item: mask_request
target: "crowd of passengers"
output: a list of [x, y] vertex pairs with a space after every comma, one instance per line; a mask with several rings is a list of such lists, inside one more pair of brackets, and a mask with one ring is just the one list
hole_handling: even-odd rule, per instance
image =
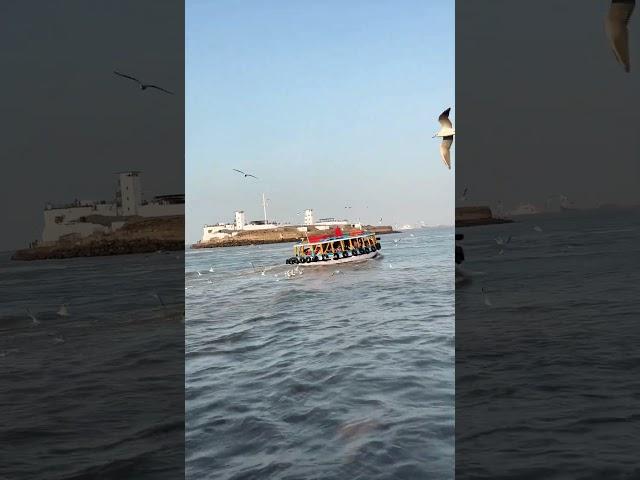
[[[349, 251], [354, 248], [357, 249], [363, 248], [369, 244], [365, 243], [363, 239], [355, 239], [350, 241], [352, 246], [353, 247], [349, 247], [349, 243], [345, 241], [345, 250]], [[313, 254], [318, 255], [322, 254], [322, 245], [316, 245], [315, 248], [308, 247], [304, 248], [303, 253], [304, 255], [309, 256]], [[332, 247], [334, 249], [329, 249], [325, 251], [325, 253], [338, 252], [342, 254], [343, 250], [341, 242], [333, 242]]]

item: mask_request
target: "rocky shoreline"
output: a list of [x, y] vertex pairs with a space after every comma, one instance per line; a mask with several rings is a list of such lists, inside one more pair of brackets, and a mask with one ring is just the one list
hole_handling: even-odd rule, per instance
[[455, 228], [487, 225], [496, 224], [513, 223], [512, 219], [498, 218], [494, 217], [490, 208], [485, 206], [475, 206], [471, 207], [457, 207], [455, 210]]
[[491, 218], [491, 219], [468, 220], [466, 221], [456, 221], [455, 226], [457, 228], [486, 225], [497, 224], [513, 223], [514, 221], [510, 219]]
[[108, 234], [100, 233], [93, 234], [85, 238], [61, 240], [51, 245], [42, 245], [19, 250], [12, 255], [11, 259], [23, 261], [55, 259], [63, 259], [79, 257], [109, 256], [116, 255], [150, 253], [161, 251], [177, 251], [184, 250], [184, 216], [170, 216], [172, 217], [138, 218], [132, 219], [120, 229]]
[[19, 250], [14, 253], [11, 258], [13, 260], [33, 260], [62, 259], [80, 257], [109, 256], [116, 255], [148, 253], [162, 251], [176, 251], [184, 249], [183, 241], [152, 239], [139, 239], [135, 240], [111, 240], [97, 241], [86, 244], [66, 246], [39, 247], [28, 249]]

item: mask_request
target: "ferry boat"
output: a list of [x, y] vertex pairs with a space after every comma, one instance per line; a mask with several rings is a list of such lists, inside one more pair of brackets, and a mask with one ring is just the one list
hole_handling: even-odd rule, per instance
[[377, 257], [381, 248], [379, 238], [373, 233], [361, 230], [355, 230], [345, 234], [337, 227], [333, 234], [309, 236], [306, 241], [294, 245], [294, 255], [286, 260], [285, 264], [305, 264], [310, 265], [337, 264], [364, 260]]
[[516, 209], [511, 211], [510, 214], [511, 216], [528, 215], [536, 214], [540, 213], [539, 209], [535, 206], [531, 204], [520, 204]]

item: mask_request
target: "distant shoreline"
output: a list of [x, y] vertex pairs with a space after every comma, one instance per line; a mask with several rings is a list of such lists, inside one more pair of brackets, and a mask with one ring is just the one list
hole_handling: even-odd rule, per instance
[[168, 216], [166, 217], [153, 217], [131, 220], [120, 229], [108, 234], [95, 234], [79, 239], [62, 240], [50, 245], [37, 246], [18, 250], [12, 254], [11, 260], [25, 261], [55, 259], [64, 259], [80, 257], [89, 257], [149, 253], [160, 251], [184, 251], [184, 216]]
[[455, 210], [455, 227], [458, 228], [487, 225], [498, 224], [513, 223], [514, 221], [510, 219], [498, 218], [494, 217], [491, 210], [488, 206], [471, 206], [467, 207], [457, 207]]
[[[271, 230], [261, 231], [242, 232], [233, 237], [206, 242], [200, 242], [190, 245], [191, 249], [217, 248], [243, 246], [286, 243], [297, 243], [304, 239], [307, 234], [317, 235], [330, 232], [330, 230], [314, 230], [307, 232], [301, 232], [296, 229], [284, 228], [280, 228]], [[382, 235], [383, 234], [402, 233], [395, 230], [390, 226], [382, 226], [376, 227], [368, 226], [364, 226], [363, 230]]]
[[514, 220], [510, 219], [505, 219], [491, 218], [489, 219], [465, 220], [457, 221], [455, 226], [458, 228], [487, 225], [498, 224], [514, 223]]

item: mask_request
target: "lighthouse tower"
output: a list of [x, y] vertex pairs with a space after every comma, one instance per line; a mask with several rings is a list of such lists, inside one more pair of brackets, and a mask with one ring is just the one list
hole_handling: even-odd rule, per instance
[[138, 215], [138, 208], [142, 203], [142, 192], [139, 171], [119, 172], [119, 188], [120, 198], [121, 216]]
[[304, 215], [304, 224], [308, 226], [314, 225], [313, 210], [311, 209], [306, 209]]
[[236, 211], [235, 214], [235, 229], [238, 230], [244, 230], [245, 222], [245, 215], [244, 211]]

